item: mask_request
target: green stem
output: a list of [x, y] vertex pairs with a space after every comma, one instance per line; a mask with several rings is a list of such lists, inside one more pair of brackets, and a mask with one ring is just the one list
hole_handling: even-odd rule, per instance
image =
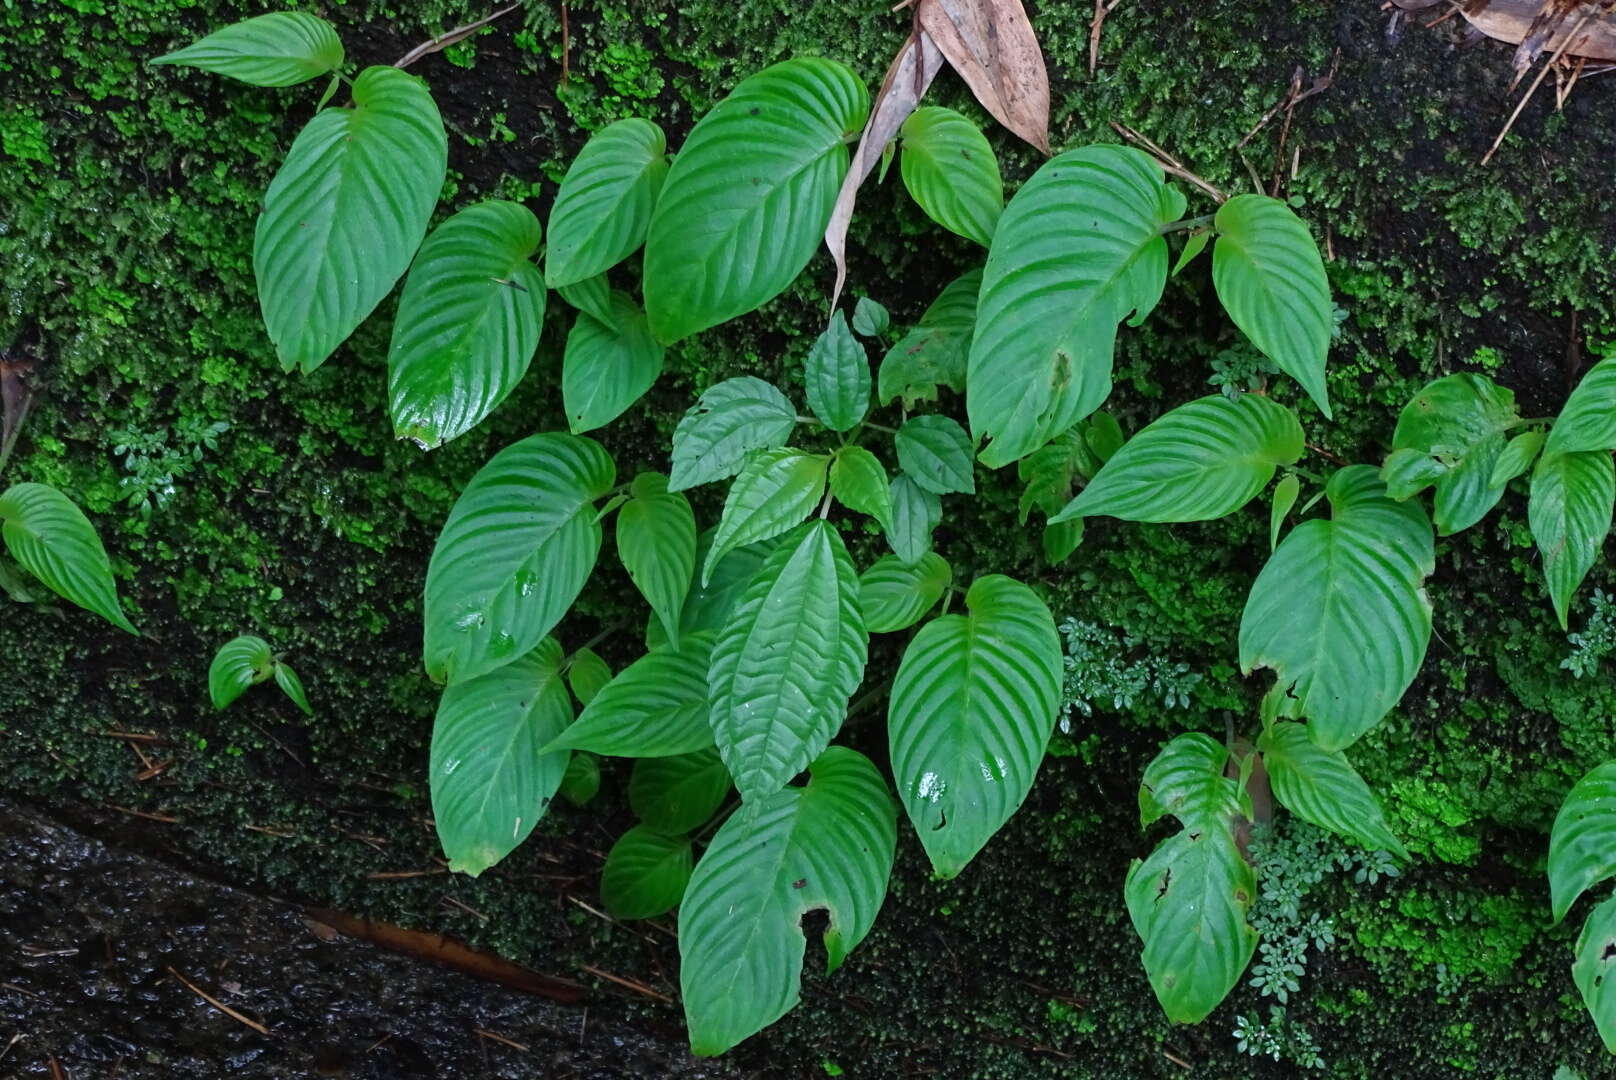
[[567, 656], [563, 669], [569, 669], [579, 653], [591, 649], [625, 627], [626, 623], [621, 620], [610, 625], [592, 637], [577, 649]]
[[897, 435], [897, 429], [867, 420], [862, 422], [861, 427], [863, 427], [893, 435]]
[[1209, 214], [1193, 218], [1180, 220], [1163, 226], [1158, 230], [1160, 235], [1166, 235], [1174, 232], [1194, 230], [1212, 225], [1215, 219], [1216, 214]]

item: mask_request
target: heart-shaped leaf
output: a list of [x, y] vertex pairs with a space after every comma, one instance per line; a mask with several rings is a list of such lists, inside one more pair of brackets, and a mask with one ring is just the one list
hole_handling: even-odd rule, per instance
[[878, 379], [878, 399], [883, 406], [900, 397], [909, 408], [921, 401], [937, 399], [937, 387], [946, 386], [956, 393], [965, 392], [968, 357], [976, 320], [977, 300], [982, 278], [982, 268], [977, 268], [963, 274], [948, 285], [928, 308], [915, 327], [887, 352], [881, 363]]
[[1002, 177], [993, 149], [976, 125], [953, 109], [931, 106], [917, 109], [901, 128], [902, 152], [900, 160], [902, 179], [910, 195], [936, 223], [987, 248], [1004, 205]]
[[680, 903], [692, 874], [694, 859], [689, 839], [681, 835], [669, 835], [643, 824], [626, 831], [608, 852], [602, 871], [600, 890], [601, 899], [608, 913], [619, 919], [653, 918], [667, 913]]
[[975, 493], [973, 447], [969, 434], [954, 420], [937, 414], [912, 417], [900, 427], [894, 440], [900, 468], [920, 486], [937, 495], [952, 493]]
[[829, 473], [830, 490], [836, 499], [850, 509], [869, 515], [885, 528], [890, 526], [892, 511], [889, 478], [883, 465], [868, 449], [854, 445], [846, 445], [838, 449], [833, 456]]
[[836, 311], [829, 325], [810, 349], [805, 366], [805, 389], [811, 411], [833, 431], [842, 432], [849, 430], [863, 420], [868, 409], [872, 382], [865, 346], [853, 334], [842, 312]]
[[1157, 305], [1166, 280], [1168, 248], [1160, 230], [1183, 214], [1184, 196], [1166, 185], [1161, 168], [1140, 151], [1113, 146], [1090, 146], [1061, 154], [1045, 163], [1011, 200], [999, 222], [983, 277], [968, 367], [968, 408], [973, 434], [990, 441], [979, 457], [992, 468], [1023, 458], [1096, 409], [1108, 397], [1117, 325], [1132, 314], [1137, 324]]
[[860, 608], [858, 578], [840, 537], [828, 521], [816, 520], [797, 529], [766, 559], [731, 614], [714, 647], [708, 677], [712, 727], [718, 747], [744, 801], [755, 801], [774, 794], [822, 752], [843, 722], [849, 698], [863, 678], [868, 639]]
[[13, 484], [0, 498], [0, 534], [14, 560], [51, 590], [77, 606], [98, 615], [129, 634], [139, 634], [122, 610], [107, 554], [92, 524], [72, 500], [51, 486], [31, 482]]
[[732, 485], [703, 568], [702, 579], [704, 584], [710, 580], [715, 564], [734, 548], [779, 536], [794, 527], [815, 510], [824, 494], [829, 456], [805, 453], [791, 448], [761, 451], [753, 455]]
[[865, 337], [878, 337], [886, 333], [890, 325], [890, 313], [883, 305], [867, 297], [859, 297], [856, 303], [852, 324], [853, 331]]
[[432, 449], [472, 428], [497, 407], [526, 374], [542, 330], [547, 292], [537, 270], [529, 261], [543, 238], [539, 222], [527, 208], [513, 202], [493, 201], [473, 205], [448, 218], [425, 240], [405, 282], [388, 355], [390, 408], [396, 435]]
[[1407, 851], [1388, 826], [1379, 801], [1341, 752], [1323, 750], [1307, 733], [1304, 725], [1280, 720], [1267, 728], [1258, 739], [1257, 748], [1261, 751], [1273, 793], [1284, 806], [1300, 818], [1372, 850], [1384, 850], [1406, 859]]
[[678, 423], [673, 439], [670, 490], [678, 491], [735, 475], [744, 466], [748, 454], [754, 450], [779, 448], [787, 442], [798, 419], [791, 402], [776, 387], [756, 377], [744, 376], [726, 380], [708, 389]]
[[1342, 750], [1375, 725], [1400, 699], [1420, 669], [1431, 632], [1431, 605], [1421, 582], [1435, 569], [1432, 528], [1417, 503], [1390, 501], [1373, 467], [1352, 465], [1332, 475], [1326, 490], [1334, 514], [1331, 520], [1311, 520], [1298, 525], [1285, 537], [1254, 583], [1241, 619], [1239, 642], [1242, 670], [1271, 667], [1295, 706], [1291, 715], [1309, 717], [1308, 734], [1325, 750]]
[[1568, 794], [1555, 819], [1550, 838], [1548, 873], [1555, 922], [1561, 921], [1580, 896], [1588, 889], [1616, 875], [1616, 762], [1606, 762], [1596, 767], [1581, 778]]
[[553, 639], [545, 638], [529, 653], [486, 674], [447, 687], [440, 701], [432, 734], [430, 772], [433, 819], [451, 870], [475, 876], [501, 860], [523, 841], [546, 812], [567, 768], [569, 752], [543, 749], [572, 722], [571, 704], [561, 673], [562, 649]]
[[603, 273], [571, 284], [554, 287], [559, 295], [570, 305], [579, 311], [590, 315], [603, 324], [612, 325], [615, 320], [610, 283], [607, 275]]
[[278, 87], [297, 85], [342, 67], [345, 52], [334, 28], [325, 20], [303, 12], [278, 12], [255, 17], [223, 28], [186, 47], [155, 59], [150, 63], [188, 66], [231, 77], [252, 85]]
[[424, 658], [427, 671], [437, 681], [453, 684], [481, 675], [528, 653], [546, 636], [571, 606], [593, 569], [602, 535], [592, 503], [610, 490], [616, 476], [612, 459], [592, 440], [555, 432], [529, 436], [497, 453], [473, 478], [454, 505], [434, 547], [427, 572], [424, 601]]
[[755, 309], [783, 291], [806, 266], [824, 232], [849, 161], [845, 138], [862, 130], [869, 105], [868, 89], [845, 65], [823, 58], [799, 58], [778, 63], [746, 79], [697, 123], [680, 150], [664, 184], [650, 224], [645, 256], [644, 294], [653, 334], [667, 344]]
[[649, 825], [668, 833], [683, 833], [700, 827], [714, 815], [731, 789], [731, 780], [715, 745], [702, 750], [677, 756], [643, 758], [635, 763], [628, 789], [629, 803], [635, 814]]
[[1333, 305], [1320, 253], [1307, 227], [1283, 201], [1264, 195], [1249, 194], [1232, 197], [1219, 208], [1214, 221], [1218, 236], [1213, 248], [1213, 280], [1218, 297], [1233, 321], [1260, 350], [1300, 384], [1328, 419], [1332, 415], [1327, 396], [1325, 368], [1333, 327]]
[[1575, 961], [1572, 967], [1573, 978], [1608, 1051], [1616, 1052], [1616, 896], [1604, 901], [1591, 912], [1583, 927], [1575, 946]]
[[591, 649], [586, 647], [578, 650], [571, 658], [566, 669], [568, 683], [580, 706], [587, 707], [603, 688], [611, 682], [613, 676], [609, 665]]
[[1449, 535], [1476, 524], [1498, 503], [1505, 485], [1494, 482], [1494, 472], [1505, 450], [1507, 432], [1520, 421], [1512, 392], [1475, 373], [1459, 373], [1439, 379], [1425, 386], [1401, 411], [1393, 439], [1394, 453], [1381, 472], [1389, 498], [1404, 500], [1435, 483], [1434, 519], [1440, 535]]
[[645, 316], [628, 294], [613, 291], [610, 298], [613, 318], [607, 323], [581, 311], [566, 342], [562, 374], [562, 395], [570, 429], [577, 434], [600, 427], [614, 420], [648, 391], [662, 371], [665, 348], [650, 335]]
[[1569, 602], [1602, 550], [1612, 523], [1613, 504], [1616, 500], [1616, 471], [1608, 450], [1555, 453], [1545, 452], [1532, 472], [1528, 510], [1530, 529], [1541, 556], [1545, 576], [1561, 629], [1568, 627]]
[[872, 633], [898, 632], [912, 626], [933, 608], [952, 582], [952, 568], [943, 558], [932, 552], [926, 552], [916, 564], [908, 567], [893, 554], [881, 558], [860, 576], [860, 596], [867, 629]]
[[677, 644], [679, 637], [679, 615], [689, 591], [694, 572], [698, 539], [694, 515], [684, 495], [668, 491], [668, 479], [660, 474], [647, 472], [636, 477], [631, 487], [631, 499], [618, 510], [616, 538], [619, 555], [626, 570], [663, 625], [668, 639]]
[[910, 566], [916, 565], [931, 548], [933, 531], [941, 520], [942, 513], [939, 495], [927, 490], [905, 473], [900, 473], [891, 481], [890, 496], [892, 520], [886, 532], [892, 551], [902, 564]]
[[552, 289], [574, 284], [607, 272], [638, 249], [645, 240], [654, 208], [668, 171], [665, 136], [659, 127], [646, 119], [630, 118], [614, 122], [595, 132], [578, 153], [559, 186], [550, 217], [550, 238], [545, 267], [545, 280]]
[[211, 700], [215, 709], [225, 709], [252, 686], [267, 680], [273, 675], [276, 666], [271, 647], [262, 638], [242, 634], [220, 647], [211, 662], [208, 679]]
[[1616, 449], [1616, 357], [1605, 357], [1586, 373], [1569, 396], [1549, 434], [1544, 450], [1545, 454], [1583, 452]]
[[784, 1015], [797, 1001], [806, 943], [800, 921], [806, 912], [826, 908], [830, 921], [824, 939], [829, 971], [834, 971], [869, 931], [884, 900], [895, 854], [896, 830], [894, 806], [883, 778], [870, 762], [852, 750], [834, 746], [813, 763], [809, 785], [778, 790], [724, 822], [697, 866], [680, 908], [678, 931], [681, 961], [681, 986], [692, 1051], [703, 1056], [719, 1055]]
[[978, 579], [965, 596], [969, 614], [942, 615], [922, 628], [905, 651], [891, 689], [888, 720], [892, 767], [901, 799], [937, 875], [956, 876], [1019, 807], [1032, 786], [1056, 720], [1064, 669], [1059, 637], [1047, 607], [1029, 588], [1005, 576], [992, 575]]
[[254, 238], [254, 271], [264, 321], [284, 369], [315, 370], [358, 327], [405, 272], [425, 234], [446, 175], [447, 141], [439, 111], [421, 80], [393, 67], [368, 67], [352, 85], [354, 108], [330, 108], [317, 113], [298, 135], [266, 194]]
[[713, 731], [710, 725], [707, 678], [715, 634], [711, 631], [685, 634], [678, 647], [664, 646], [631, 663], [597, 692], [577, 720], [544, 749], [578, 749], [611, 756], [649, 758], [691, 753], [713, 745]]
[[1225, 747], [1204, 733], [1186, 733], [1171, 740], [1148, 765], [1142, 779], [1138, 797], [1142, 828], [1169, 814], [1190, 829], [1217, 828], [1227, 831], [1234, 819], [1251, 816], [1251, 801], [1243, 786], [1225, 775], [1229, 754]]
[[1245, 393], [1233, 401], [1217, 393], [1171, 410], [1128, 440], [1101, 468], [1095, 478], [1052, 521], [1106, 515], [1128, 520], [1152, 522], [1186, 522], [1219, 518], [1242, 507], [1270, 482], [1277, 466], [1296, 463], [1304, 449], [1304, 435], [1295, 413], [1263, 396]]

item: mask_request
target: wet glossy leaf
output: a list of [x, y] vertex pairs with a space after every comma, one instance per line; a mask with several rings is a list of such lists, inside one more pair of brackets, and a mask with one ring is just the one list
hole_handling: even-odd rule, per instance
[[1561, 805], [1552, 828], [1549, 849], [1548, 872], [1554, 918], [1559, 923], [1587, 889], [1616, 876], [1616, 762], [1607, 762], [1592, 769], [1575, 784]]
[[1218, 236], [1213, 248], [1213, 281], [1219, 299], [1233, 321], [1260, 350], [1300, 384], [1328, 419], [1332, 415], [1327, 396], [1325, 369], [1333, 326], [1333, 305], [1322, 259], [1306, 224], [1281, 200], [1262, 195], [1235, 195], [1221, 206], [1214, 221]]
[[666, 913], [678, 905], [683, 896], [695, 864], [689, 838], [679, 835], [669, 835], [643, 824], [629, 829], [608, 852], [602, 871], [600, 890], [602, 902], [609, 913], [620, 920], [652, 918]]
[[1295, 463], [1303, 451], [1304, 435], [1295, 413], [1263, 396], [1246, 393], [1233, 402], [1219, 393], [1175, 408], [1140, 431], [1120, 448], [1054, 521], [1102, 515], [1145, 522], [1186, 522], [1219, 518], [1242, 507], [1271, 481], [1277, 466]]
[[969, 434], [954, 420], [940, 415], [922, 415], [907, 420], [898, 431], [894, 440], [901, 470], [923, 488], [935, 494], [975, 493], [973, 447]]
[[1003, 182], [993, 149], [977, 126], [955, 110], [935, 105], [917, 109], [902, 126], [901, 176], [910, 195], [934, 221], [953, 232], [988, 247], [1004, 205]]
[[1575, 946], [1575, 961], [1572, 967], [1573, 978], [1608, 1051], [1616, 1052], [1616, 896], [1604, 901], [1591, 912], [1584, 924]]
[[542, 242], [539, 222], [529, 210], [513, 202], [490, 201], [464, 208], [435, 229], [422, 245], [405, 282], [388, 355], [390, 408], [396, 435], [433, 448], [471, 429], [497, 407], [526, 374], [542, 330], [547, 292], [536, 268], [528, 261]]
[[567, 682], [580, 706], [587, 707], [600, 690], [610, 683], [613, 677], [610, 668], [602, 658], [590, 648], [585, 647], [578, 650], [573, 656], [567, 669]]
[[278, 87], [296, 85], [341, 68], [345, 52], [335, 29], [324, 20], [304, 12], [278, 12], [252, 18], [218, 30], [193, 44], [150, 61], [154, 63], [188, 66], [231, 77], [252, 85]]
[[686, 633], [678, 647], [664, 646], [631, 663], [593, 696], [575, 723], [559, 734], [547, 749], [573, 748], [611, 756], [649, 758], [691, 753], [714, 745], [709, 716], [707, 676], [715, 634], [711, 631]]
[[277, 684], [294, 705], [307, 715], [312, 716], [313, 711], [308, 701], [303, 683], [293, 670], [283, 662], [277, 661], [274, 670], [274, 677]]
[[1235, 819], [1251, 816], [1251, 802], [1242, 785], [1224, 774], [1230, 755], [1224, 746], [1204, 733], [1186, 733], [1168, 742], [1147, 767], [1142, 778], [1138, 797], [1142, 828], [1167, 815], [1172, 815], [1188, 829], [1220, 829], [1227, 831]]
[[498, 862], [523, 841], [546, 812], [567, 768], [569, 753], [542, 749], [572, 722], [572, 708], [561, 673], [562, 649], [553, 639], [546, 638], [531, 652], [486, 674], [447, 687], [440, 701], [432, 735], [430, 771], [433, 817], [450, 870], [475, 876]]
[[660, 474], [647, 472], [636, 477], [630, 489], [632, 498], [619, 509], [616, 524], [616, 539], [619, 556], [632, 581], [661, 621], [668, 640], [677, 643], [680, 631], [679, 618], [694, 577], [698, 539], [694, 515], [684, 495], [668, 491], [668, 479]]
[[785, 289], [807, 264], [824, 232], [849, 162], [845, 138], [864, 127], [869, 101], [867, 89], [847, 67], [825, 58], [799, 58], [778, 63], [746, 79], [699, 121], [682, 146], [664, 184], [651, 221], [645, 256], [644, 293], [651, 329], [660, 342], [670, 343], [759, 307]]
[[569, 609], [592, 571], [601, 544], [601, 530], [592, 504], [612, 487], [616, 470], [606, 451], [589, 439], [547, 432], [528, 437], [497, 453], [472, 479], [458, 498], [437, 540], [427, 571], [424, 602], [424, 658], [427, 671], [438, 682], [458, 683], [505, 665], [533, 649]]
[[270, 645], [260, 637], [244, 635], [233, 639], [219, 648], [211, 663], [208, 676], [210, 695], [214, 708], [222, 710], [230, 705], [249, 688], [270, 678], [274, 674], [275, 662]]
[[869, 931], [884, 900], [894, 857], [896, 837], [895, 811], [884, 780], [872, 764], [854, 751], [835, 746], [813, 763], [810, 784], [778, 790], [734, 815], [721, 827], [696, 868], [680, 908], [678, 931], [681, 961], [681, 987], [692, 1050], [703, 1057], [722, 1053], [787, 1013], [797, 1001], [806, 942], [800, 922], [807, 911], [827, 909], [830, 923], [823, 939], [830, 971], [835, 971]]
[[598, 428], [614, 420], [648, 391], [662, 371], [665, 349], [650, 335], [645, 316], [628, 294], [614, 291], [610, 298], [613, 316], [609, 324], [581, 311], [566, 342], [562, 373], [562, 397], [570, 428], [576, 434]]
[[1271, 552], [1277, 549], [1278, 541], [1286, 519], [1294, 507], [1300, 492], [1300, 482], [1295, 474], [1287, 473], [1275, 486], [1270, 511], [1270, 524], [1269, 528]]
[[866, 337], [877, 337], [886, 333], [890, 325], [890, 314], [883, 305], [867, 297], [860, 297], [857, 301], [851, 327], [855, 332]]
[[439, 111], [421, 80], [393, 67], [371, 67], [362, 72], [352, 87], [354, 108], [330, 108], [316, 114], [297, 136], [265, 196], [254, 239], [254, 271], [263, 318], [284, 370], [315, 371], [364, 320], [404, 273], [425, 235], [446, 174], [447, 142]]
[[735, 548], [780, 536], [807, 518], [818, 506], [824, 494], [829, 460], [827, 455], [808, 454], [792, 448], [758, 451], [749, 460], [732, 485], [725, 502], [724, 510], [703, 566], [702, 582], [709, 583], [715, 563]]
[[1530, 469], [1545, 441], [1545, 434], [1539, 429], [1518, 434], [1507, 443], [1497, 459], [1490, 481], [1492, 486], [1501, 488], [1517, 477], [1523, 475]]
[[983, 271], [979, 268], [967, 272], [948, 285], [922, 316], [917, 325], [887, 352], [881, 363], [878, 380], [878, 399], [883, 406], [900, 397], [909, 409], [921, 401], [936, 400], [938, 386], [946, 386], [958, 393], [965, 392], [968, 357], [976, 320], [977, 298]]
[[1438, 379], [1424, 387], [1401, 411], [1393, 439], [1394, 453], [1381, 472], [1388, 496], [1401, 501], [1435, 483], [1434, 518], [1440, 536], [1458, 532], [1480, 521], [1501, 499], [1505, 485], [1493, 482], [1493, 473], [1505, 449], [1507, 433], [1520, 420], [1512, 392], [1475, 373], [1461, 373]]
[[1295, 701], [1295, 715], [1310, 718], [1307, 730], [1315, 742], [1326, 750], [1343, 750], [1376, 724], [1397, 703], [1418, 672], [1431, 634], [1431, 606], [1422, 583], [1435, 567], [1431, 526], [1417, 503], [1388, 500], [1375, 470], [1368, 466], [1348, 466], [1331, 476], [1326, 491], [1334, 513], [1330, 520], [1314, 519], [1298, 525], [1285, 537], [1254, 583], [1242, 616], [1239, 639], [1242, 671], [1270, 667]]
[[906, 566], [892, 554], [881, 558], [860, 576], [860, 599], [867, 629], [872, 633], [888, 633], [904, 630], [916, 623], [933, 608], [952, 582], [952, 570], [948, 563], [935, 553], [927, 552], [915, 565]]
[[958, 874], [1019, 807], [1033, 784], [1055, 723], [1064, 671], [1060, 640], [1048, 608], [1029, 588], [1005, 576], [992, 575], [976, 580], [965, 597], [968, 613], [942, 616], [925, 625], [907, 647], [891, 688], [888, 723], [892, 768], [903, 804], [936, 873], [946, 878]]
[[670, 490], [678, 491], [731, 476], [740, 471], [750, 451], [779, 448], [787, 442], [796, 423], [796, 409], [775, 386], [754, 377], [744, 376], [726, 380], [709, 388], [679, 422], [673, 438]]
[[731, 789], [730, 777], [715, 745], [702, 750], [677, 756], [644, 758], [635, 763], [628, 789], [630, 805], [636, 815], [651, 826], [670, 833], [688, 832], [705, 824], [718, 810]]
[[866, 415], [869, 405], [872, 383], [867, 354], [864, 345], [854, 337], [842, 312], [838, 311], [833, 314], [829, 325], [810, 349], [805, 366], [805, 386], [807, 398], [811, 411], [833, 431], [844, 432], [856, 426]]
[[1600, 554], [1612, 523], [1613, 504], [1616, 500], [1616, 474], [1609, 451], [1543, 453], [1532, 473], [1528, 510], [1530, 529], [1541, 556], [1544, 573], [1560, 627], [1567, 628], [1570, 600]]
[[545, 281], [552, 288], [575, 284], [606, 272], [638, 249], [645, 240], [654, 207], [668, 171], [665, 136], [659, 127], [646, 119], [630, 118], [616, 121], [596, 131], [579, 152], [561, 182], [550, 214], [550, 236], [545, 267]]
[[14, 560], [56, 594], [131, 634], [139, 634], [122, 610], [107, 554], [91, 522], [69, 497], [49, 485], [26, 482], [12, 485], [0, 498], [0, 535]]
[[1568, 398], [1548, 436], [1544, 450], [1545, 454], [1598, 451], [1616, 449], [1616, 357], [1607, 357], [1599, 362], [1584, 375]]
[[889, 495], [892, 507], [892, 521], [886, 532], [889, 544], [901, 563], [911, 566], [916, 565], [931, 548], [932, 533], [941, 520], [942, 513], [940, 497], [927, 490], [906, 474], [900, 473], [892, 479]]
[[1161, 168], [1140, 151], [1112, 146], [1090, 146], [1062, 154], [1045, 163], [1011, 200], [999, 222], [983, 277], [968, 370], [968, 408], [973, 434], [990, 441], [980, 456], [983, 463], [995, 468], [1024, 457], [1096, 409], [1109, 394], [1117, 325], [1131, 314], [1136, 324], [1157, 305], [1166, 279], [1168, 250], [1160, 228], [1182, 216], [1184, 197], [1165, 183]]
[[889, 479], [885, 468], [872, 452], [859, 446], [847, 445], [838, 449], [833, 456], [829, 474], [831, 494], [843, 505], [855, 511], [869, 515], [885, 528], [890, 526], [892, 511]]
[[849, 698], [863, 678], [868, 639], [860, 606], [858, 578], [840, 537], [828, 521], [816, 520], [797, 529], [766, 559], [730, 615], [714, 647], [708, 678], [712, 728], [720, 751], [744, 801], [757, 801], [775, 793], [822, 752], [843, 722]]
[[1280, 720], [1267, 728], [1258, 739], [1257, 749], [1261, 751], [1273, 792], [1280, 803], [1300, 818], [1372, 850], [1384, 850], [1406, 859], [1408, 852], [1389, 827], [1377, 797], [1350, 764], [1343, 752], [1323, 750], [1308, 734], [1304, 725]]

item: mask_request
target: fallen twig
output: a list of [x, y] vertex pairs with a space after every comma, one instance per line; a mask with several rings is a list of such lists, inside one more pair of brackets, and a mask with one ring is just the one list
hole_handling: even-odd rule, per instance
[[266, 1036], [272, 1035], [270, 1030], [262, 1024], [249, 1018], [207, 994], [175, 970], [171, 965], [165, 969], [180, 982], [210, 1005], [248, 1027]]
[[616, 975], [590, 965], [581, 965], [581, 970], [646, 996], [670, 1005], [674, 1003], [672, 999], [665, 995], [634, 979]]
[[170, 824], [181, 824], [180, 819], [170, 816], [160, 814], [145, 812], [117, 805], [110, 805], [106, 808], [122, 813], [139, 818]]
[[1089, 45], [1089, 75], [1096, 75], [1102, 27], [1108, 15], [1120, 4], [1122, 0], [1095, 0], [1094, 15], [1091, 23]]
[[397, 68], [404, 68], [425, 56], [440, 51], [465, 39], [478, 30], [499, 18], [520, 7], [520, 3], [512, 3], [483, 18], [456, 28], [417, 46], [393, 64]]
[[1226, 202], [1230, 196], [1186, 168], [1147, 137], [1124, 124], [1112, 121], [1110, 126], [1128, 141], [1139, 146], [1152, 156], [1165, 171], [1198, 187], [1220, 203]]
[[530, 1048], [525, 1045], [491, 1031], [475, 1027], [472, 1032], [479, 1037], [490, 1039], [508, 1046], [522, 1052], [530, 1052]]

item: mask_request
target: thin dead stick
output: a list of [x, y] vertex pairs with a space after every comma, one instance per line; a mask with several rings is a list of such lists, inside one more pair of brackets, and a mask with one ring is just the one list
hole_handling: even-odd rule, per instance
[[1101, 35], [1103, 25], [1108, 15], [1120, 4], [1122, 0], [1095, 0], [1093, 19], [1091, 23], [1089, 45], [1089, 75], [1096, 75]]
[[1220, 203], [1226, 202], [1230, 196], [1178, 163], [1147, 138], [1125, 125], [1112, 121], [1111, 126], [1127, 140], [1143, 147], [1165, 171], [1196, 186]]
[[195, 994], [220, 1011], [261, 1034], [268, 1036], [272, 1034], [269, 1029], [260, 1023], [249, 1018], [207, 994], [176, 971], [173, 967], [169, 966], [166, 970]]
[[98, 736], [115, 738], [133, 742], [156, 743], [165, 743], [169, 741], [164, 737], [156, 734], [123, 732], [119, 731], [103, 731], [96, 733]]
[[366, 879], [381, 881], [402, 880], [445, 873], [448, 870], [441, 868], [426, 870], [377, 872], [366, 874]]
[[134, 809], [116, 805], [108, 805], [109, 809], [140, 818], [170, 824], [181, 824], [180, 819], [170, 816], [140, 811]]
[[425, 56], [442, 50], [463, 40], [483, 27], [499, 18], [520, 7], [520, 3], [513, 3], [483, 18], [456, 28], [417, 46], [393, 64], [397, 68], [405, 68]]
[[568, 85], [569, 75], [570, 40], [569, 11], [567, 0], [560, 0], [560, 12], [562, 43], [562, 56], [561, 87], [564, 88]]
[[474, 1034], [480, 1037], [490, 1039], [508, 1046], [525, 1053], [531, 1052], [529, 1047], [525, 1045], [491, 1031], [479, 1028], [473, 1028]]
[[667, 1004], [674, 1004], [673, 1000], [636, 980], [616, 975], [598, 968], [588, 965], [582, 965], [581, 970]]
[[[1517, 104], [1491, 146], [1478, 164], [1484, 167], [1488, 165], [1522, 112], [1551, 69], [1555, 67], [1571, 45], [1579, 36], [1588, 22], [1599, 12], [1599, 8], [1590, 8], [1584, 12], [1574, 28], [1562, 41], [1559, 47], [1546, 63]], [[1616, 3], [1608, 3], [1603, 5], [1607, 13]]]

